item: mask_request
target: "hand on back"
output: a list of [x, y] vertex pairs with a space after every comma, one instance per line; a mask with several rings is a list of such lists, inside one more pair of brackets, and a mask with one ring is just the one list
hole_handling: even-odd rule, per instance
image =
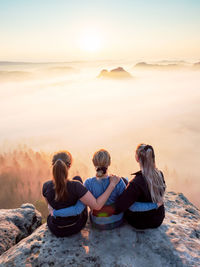
[[111, 185], [116, 186], [119, 182], [121, 178], [115, 175], [110, 174], [112, 175], [109, 176], [110, 180], [110, 184], [113, 184]]
[[161, 201], [157, 203], [158, 207], [158, 208], [164, 204], [164, 200], [162, 199]]
[[53, 216], [53, 209], [50, 205], [49, 203], [48, 205], [49, 214], [52, 216]]

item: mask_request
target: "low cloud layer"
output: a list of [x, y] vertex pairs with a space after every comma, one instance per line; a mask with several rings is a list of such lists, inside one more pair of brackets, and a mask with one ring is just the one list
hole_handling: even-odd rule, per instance
[[[198, 72], [190, 71], [167, 71], [163, 72], [155, 71], [134, 70], [129, 64], [121, 66], [133, 75], [135, 79], [128, 81], [120, 81], [100, 80], [96, 77], [103, 68], [116, 69], [117, 65], [108, 64], [104, 67], [102, 63], [91, 66], [78, 64], [71, 67], [81, 70], [74, 74], [60, 75], [43, 79], [31, 80], [20, 83], [4, 83], [0, 93], [0, 106], [1, 116], [0, 120], [1, 130], [0, 144], [2, 156], [10, 150], [12, 152], [18, 144], [25, 144], [31, 149], [33, 154], [37, 151], [45, 151], [41, 158], [46, 158], [44, 175], [29, 174], [31, 180], [43, 182], [48, 177], [50, 165], [46, 155], [60, 149], [68, 149], [74, 157], [74, 171], [72, 168], [72, 174], [79, 172], [84, 178], [95, 175], [91, 160], [94, 151], [103, 147], [110, 151], [112, 158], [112, 164], [109, 171], [131, 178], [129, 174], [139, 169], [134, 159], [134, 151], [138, 143], [145, 142], [153, 145], [156, 153], [157, 166], [164, 171], [169, 190], [181, 191], [193, 201], [196, 205], [200, 206], [198, 198], [200, 183], [199, 172], [200, 130], [198, 120], [200, 113], [199, 103], [200, 95], [200, 78]], [[44, 67], [43, 65], [31, 70], [33, 75]], [[29, 66], [23, 65], [23, 71], [31, 71]], [[4, 162], [8, 160], [10, 154], [6, 154]], [[38, 187], [31, 187], [35, 190], [39, 190]], [[12, 71], [7, 65], [7, 71]], [[15, 171], [12, 177], [17, 176]], [[15, 164], [11, 161], [13, 169]], [[57, 72], [59, 67], [55, 66]], [[24, 153], [22, 148], [20, 153]]]

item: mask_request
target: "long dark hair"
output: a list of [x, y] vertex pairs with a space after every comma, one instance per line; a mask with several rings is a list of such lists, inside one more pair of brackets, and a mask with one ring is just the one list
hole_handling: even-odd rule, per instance
[[60, 152], [54, 155], [53, 160], [52, 158], [53, 170], [53, 176], [55, 191], [55, 200], [58, 201], [65, 201], [67, 198], [68, 194], [66, 185], [67, 183], [68, 173], [68, 169], [71, 165], [72, 158], [70, 153], [66, 151], [64, 152]]

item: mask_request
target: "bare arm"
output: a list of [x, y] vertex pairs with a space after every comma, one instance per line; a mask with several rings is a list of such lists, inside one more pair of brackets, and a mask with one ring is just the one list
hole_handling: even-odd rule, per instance
[[111, 176], [110, 179], [110, 183], [108, 187], [104, 193], [96, 199], [91, 193], [89, 190], [81, 199], [80, 197], [81, 202], [85, 204], [86, 205], [88, 205], [91, 209], [100, 210], [104, 205], [110, 195], [115, 187], [118, 183], [120, 179], [120, 178], [115, 176]]

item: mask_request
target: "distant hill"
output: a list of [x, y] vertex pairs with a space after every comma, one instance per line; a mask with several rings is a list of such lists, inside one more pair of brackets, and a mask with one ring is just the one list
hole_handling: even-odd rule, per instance
[[165, 64], [161, 63], [153, 63], [155, 64], [143, 62], [140, 62], [138, 63], [134, 66], [134, 68], [138, 68], [155, 69], [165, 70], [168, 69], [177, 69], [185, 67], [185, 65], [181, 63], [169, 63]]
[[17, 81], [21, 81], [26, 80], [32, 78], [32, 74], [30, 72], [24, 71], [0, 71], [0, 82], [7, 82], [12, 81], [16, 82]]
[[72, 71], [74, 70], [74, 68], [67, 66], [54, 66], [56, 67], [51, 67], [47, 70], [52, 71], [58, 72], [63, 71], [65, 72]]
[[117, 79], [128, 79], [132, 78], [131, 74], [126, 71], [121, 67], [117, 67], [119, 68], [111, 69], [113, 70], [109, 71], [105, 69], [102, 70], [98, 76], [98, 78], [102, 78]]
[[157, 61], [154, 63], [161, 64], [180, 64], [185, 65], [183, 64], [187, 64], [189, 63], [183, 60], [159, 60], [161, 61]]
[[47, 68], [42, 69], [46, 72], [52, 75], [63, 75], [67, 74], [76, 73], [78, 72], [78, 70], [72, 67], [68, 66], [65, 66], [60, 65], [56, 66], [52, 66]]
[[18, 65], [31, 64], [35, 64], [31, 62], [19, 62], [15, 61], [17, 62], [12, 61], [14, 62], [10, 61], [0, 61], [0, 65]]

